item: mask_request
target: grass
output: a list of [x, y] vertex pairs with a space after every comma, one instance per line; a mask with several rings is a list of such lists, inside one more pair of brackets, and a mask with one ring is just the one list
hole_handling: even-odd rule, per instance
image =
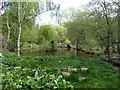
[[[51, 56], [42, 56], [32, 57], [28, 56], [18, 57], [14, 57], [6, 56], [3, 60], [3, 61], [5, 64], [3, 66], [3, 74], [5, 74], [9, 71], [10, 72], [16, 71], [13, 69], [7, 69], [11, 67], [21, 66], [23, 68], [28, 68], [32, 70], [33, 69], [37, 69], [41, 72], [38, 73], [42, 72], [40, 71], [50, 73], [57, 75], [56, 74], [62, 75], [62, 71], [55, 71], [55, 69], [65, 68], [72, 67], [77, 68], [78, 70], [78, 72], [74, 72], [66, 70], [68, 71], [66, 72], [70, 72], [71, 75], [68, 77], [62, 77], [67, 81], [68, 81], [72, 84], [74, 88], [118, 88], [118, 68], [114, 67], [113, 66], [109, 64], [99, 60], [100, 59], [94, 58], [81, 58], [70, 56], [63, 57]], [[20, 72], [23, 74], [19, 74], [19, 77], [27, 76], [29, 75], [34, 76], [35, 72], [31, 72], [28, 71], [24, 72]], [[88, 72], [81, 72], [80, 68], [81, 68], [84, 67], [88, 68]], [[86, 80], [80, 81], [77, 79], [80, 77], [87, 77]], [[58, 63], [58, 61], [61, 61], [61, 63]], [[9, 64], [10, 66], [6, 65]], [[5, 85], [7, 85], [6, 83]], [[13, 74], [14, 76], [14, 73]], [[7, 79], [7, 76], [6, 77]]]

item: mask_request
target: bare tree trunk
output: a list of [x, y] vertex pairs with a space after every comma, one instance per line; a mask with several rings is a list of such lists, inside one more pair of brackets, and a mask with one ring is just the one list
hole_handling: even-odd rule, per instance
[[119, 46], [120, 42], [120, 4], [118, 7], [118, 43], [117, 50], [120, 55], [120, 44]]
[[8, 31], [7, 42], [8, 44], [10, 37], [10, 28], [8, 18], [8, 13], [7, 16], [7, 23]]
[[18, 3], [18, 33], [17, 46], [17, 56], [20, 56], [20, 43], [21, 31], [21, 23], [20, 10], [20, 3]]
[[0, 16], [0, 53], [2, 53], [2, 18]]

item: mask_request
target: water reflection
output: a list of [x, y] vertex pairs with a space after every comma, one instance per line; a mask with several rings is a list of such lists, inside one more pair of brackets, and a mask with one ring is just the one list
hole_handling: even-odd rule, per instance
[[86, 53], [82, 51], [77, 51], [74, 49], [69, 49], [61, 48], [63, 49], [59, 49], [56, 51], [47, 52], [43, 50], [31, 50], [27, 51], [27, 50], [22, 53], [21, 55], [24, 56], [77, 56], [85, 58], [86, 56], [86, 58], [91, 57], [95, 57], [95, 55], [91, 55]]

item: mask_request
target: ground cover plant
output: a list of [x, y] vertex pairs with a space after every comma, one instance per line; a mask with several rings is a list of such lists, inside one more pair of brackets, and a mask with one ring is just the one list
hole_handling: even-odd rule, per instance
[[[9, 56], [5, 56], [5, 58], [3, 58], [2, 65], [2, 76], [3, 80], [2, 85], [3, 88], [118, 88], [118, 68], [112, 66], [112, 65], [99, 60], [100, 59], [92, 58], [82, 58], [70, 56], [63, 57], [51, 56], [41, 56], [33, 57], [29, 56], [17, 57]], [[84, 67], [89, 69], [85, 72], [82, 72], [80, 69]], [[66, 72], [70, 74], [71, 75], [65, 76], [63, 74], [63, 72]], [[70, 70], [72, 68], [76, 68], [77, 70], [78, 71]], [[85, 79], [81, 80], [78, 79], [81, 77], [85, 77]]]
[[[29, 88], [27, 89], [36, 88], [118, 88], [119, 73], [117, 67], [120, 67], [120, 37], [119, 33], [120, 27], [120, 2], [117, 0], [83, 0], [87, 3], [82, 5], [82, 0], [75, 0], [72, 2], [68, 2], [71, 0], [31, 0], [36, 2], [31, 3], [30, 0], [19, 2], [11, 2], [14, 0], [5, 0], [7, 1], [0, 0], [0, 17], [2, 17], [1, 25], [2, 33], [0, 40], [1, 41], [0, 46], [3, 49], [0, 49], [0, 61], [1, 69], [0, 74], [3, 80], [2, 81], [0, 76], [0, 81], [3, 84], [0, 84], [0, 88], [6, 89], [6, 88], [10, 89], [17, 88]], [[32, 57], [36, 55], [38, 57]], [[59, 3], [55, 2], [58, 1]]]

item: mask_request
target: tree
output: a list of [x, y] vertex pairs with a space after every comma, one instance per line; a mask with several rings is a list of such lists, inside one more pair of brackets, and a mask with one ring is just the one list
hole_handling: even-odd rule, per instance
[[[39, 6], [39, 10], [41, 12], [37, 13], [35, 11], [34, 9], [32, 9], [33, 12], [31, 12], [29, 13], [32, 16], [26, 20], [23, 19], [26, 18], [25, 14], [26, 15], [26, 12], [23, 13], [22, 15], [23, 17], [22, 23], [24, 23], [25, 21], [30, 20], [34, 18], [35, 19], [35, 16], [37, 16], [37, 15], [51, 10], [57, 10], [58, 11], [59, 10], [59, 5], [58, 6], [53, 3], [53, 2], [47, 2], [46, 0], [45, 4], [44, 3], [42, 4], [43, 5], [43, 7], [41, 7]], [[20, 36], [20, 32], [19, 31], [20, 31], [20, 28], [19, 28], [19, 31], [18, 31], [18, 42], [20, 42], [19, 37]], [[46, 31], [44, 35], [45, 35], [45, 39], [49, 39], [47, 38], [47, 34], [48, 32]], [[20, 45], [18, 45], [18, 52], [20, 52], [19, 47]], [[42, 3], [40, 0], [39, 4]], [[19, 27], [20, 27], [20, 24]], [[20, 44], [20, 43], [17, 43]], [[19, 56], [19, 54], [18, 55]], [[31, 10], [31, 9], [30, 9]], [[32, 14], [32, 15], [31, 14]], [[32, 18], [31, 18], [32, 17]], [[49, 36], [48, 36], [49, 37]]]
[[[49, 11], [55, 10], [58, 11], [59, 7], [59, 5], [56, 5], [52, 2], [47, 2], [47, 0], [46, 0], [45, 7], [43, 7], [39, 5], [38, 4], [38, 3], [41, 4], [39, 3], [43, 4], [42, 3], [40, 0], [39, 2], [35, 3], [28, 3], [22, 2], [22, 3], [20, 2], [19, 4], [15, 3], [8, 3], [8, 11], [11, 12], [7, 14], [10, 14], [8, 18], [10, 18], [9, 22], [7, 18], [6, 20], [7, 20], [8, 31], [6, 31], [10, 34], [8, 34], [8, 38], [11, 38], [14, 43], [15, 48], [17, 44], [17, 55], [20, 56], [20, 49], [22, 42], [20, 41], [24, 38], [21, 38], [21, 34], [22, 34], [24, 30], [25, 32], [27, 28], [28, 30], [28, 26], [31, 31], [30, 27], [31, 28], [36, 24], [34, 23], [35, 21], [36, 16], [41, 14], [42, 13]], [[13, 31], [11, 33], [11, 35], [9, 31]], [[17, 24], [18, 21], [18, 26]], [[18, 28], [18, 32], [17, 30]]]
[[41, 26], [39, 30], [38, 42], [39, 44], [44, 46], [45, 45], [44, 49], [45, 48], [48, 48], [49, 47], [49, 43], [51, 43], [52, 46], [51, 46], [53, 49], [53, 46], [56, 34], [53, 28], [49, 25], [43, 25], [45, 26]]
[[[112, 3], [115, 1], [112, 1], [108, 2], [104, 0], [105, 1], [100, 0], [98, 1], [96, 0], [90, 3], [91, 7], [89, 5], [90, 12], [92, 9], [93, 15], [91, 14], [92, 17], [94, 17], [94, 21], [92, 22], [95, 22], [94, 29], [95, 27], [94, 31], [95, 31], [97, 35], [95, 36], [97, 37], [101, 40], [102, 44], [105, 48], [104, 50], [104, 54], [107, 55], [107, 59], [111, 62], [111, 55], [114, 51], [115, 53], [114, 45], [114, 41], [115, 43], [117, 39], [116, 38], [116, 32], [117, 34], [115, 26], [116, 20], [116, 16], [115, 7], [117, 6]], [[112, 47], [113, 49], [110, 48]], [[117, 2], [116, 0], [115, 2]]]
[[20, 42], [21, 30], [21, 12], [20, 14], [21, 10], [21, 6], [19, 2], [18, 4], [18, 33], [17, 46], [17, 56], [20, 56]]
[[77, 13], [80, 11], [72, 7], [71, 7], [67, 9], [63, 9], [61, 12], [61, 17], [67, 21], [74, 21], [72, 20], [76, 19], [77, 15]]
[[21, 42], [30, 43], [36, 43], [37, 44], [38, 43], [38, 39], [39, 29], [37, 26], [32, 26], [32, 28], [28, 29], [30, 28], [26, 28], [26, 30], [24, 30], [21, 34]]
[[[21, 5], [19, 2], [18, 5], [18, 32], [17, 45], [17, 56], [20, 56], [20, 41], [21, 33], [22, 25], [24, 22], [25, 20], [26, 22], [26, 17], [28, 21], [29, 17], [30, 16], [34, 17], [34, 15], [33, 13], [35, 13], [34, 9], [32, 9], [28, 6], [32, 6], [30, 5], [32, 4], [24, 3]], [[31, 12], [26, 12], [30, 10], [34, 10]], [[22, 10], [21, 8], [22, 6]], [[27, 5], [27, 6], [26, 7], [26, 5]], [[26, 9], [26, 10], [25, 11], [25, 9]], [[23, 12], [23, 10], [24, 10], [24, 11]], [[32, 19], [31, 18], [31, 20], [32, 20]]]
[[[35, 3], [20, 3], [19, 8], [20, 6], [20, 10], [18, 13], [18, 3], [14, 3], [8, 2], [10, 3], [6, 3], [6, 14], [3, 19], [3, 22], [7, 21], [7, 22], [3, 24], [6, 25], [2, 28], [4, 28], [4, 36], [5, 38], [6, 36], [5, 34], [8, 33], [7, 38], [8, 38], [7, 41], [9, 41], [9, 47], [7, 47], [11, 49], [11, 47], [13, 47], [12, 50], [9, 51], [15, 51], [15, 48], [20, 51], [19, 48], [20, 50], [21, 43], [19, 43], [20, 41], [21, 34], [22, 32], [20, 32], [20, 27], [22, 31], [23, 31], [27, 30], [25, 29], [28, 28], [29, 25], [29, 30], [33, 24], [34, 26], [34, 21], [36, 12], [38, 11], [37, 6], [39, 4]], [[7, 24], [8, 31], [5, 31], [6, 30], [6, 26]], [[23, 26], [25, 28], [22, 30]], [[13, 43], [12, 45], [10, 44]], [[17, 44], [17, 49], [16, 47]], [[18, 29], [19, 26], [19, 30]], [[17, 32], [19, 31], [19, 33]], [[18, 22], [20, 23], [17, 23]], [[18, 34], [20, 35], [17, 35]]]
[[65, 27], [61, 25], [57, 27], [52, 27], [54, 28], [57, 35], [56, 36], [56, 40], [58, 43], [62, 43], [66, 40], [67, 28], [65, 28]]
[[79, 10], [79, 14], [78, 12], [76, 19], [71, 22], [69, 22], [65, 23], [65, 25], [67, 28], [67, 34], [68, 38], [72, 41], [70, 42], [76, 43], [76, 49], [79, 50], [82, 45], [80, 46], [79, 46], [81, 42], [82, 44], [85, 43], [89, 48], [91, 52], [91, 48], [90, 45], [89, 45], [86, 37], [89, 35], [86, 33], [90, 33], [88, 32], [90, 24], [88, 21], [88, 17], [87, 17], [89, 13], [90, 12], [80, 12]]
[[118, 45], [117, 50], [118, 48], [118, 52], [120, 55], [120, 2], [117, 3], [118, 7], [117, 12], [118, 26]]

